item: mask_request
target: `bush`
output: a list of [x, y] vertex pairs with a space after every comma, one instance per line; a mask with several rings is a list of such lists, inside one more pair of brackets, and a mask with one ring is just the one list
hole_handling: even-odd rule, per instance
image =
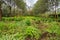
[[47, 31], [50, 33], [54, 33], [58, 35], [60, 35], [60, 27], [58, 23], [56, 22], [53, 22], [49, 23], [48, 27], [49, 26], [46, 30]]
[[[45, 22], [45, 25], [47, 25], [43, 30], [43, 34], [42, 34], [44, 38], [47, 37], [48, 37], [47, 40], [49, 37], [49, 40], [60, 40], [60, 27], [58, 22]], [[45, 36], [44, 37], [44, 35], [45, 35]]]
[[0, 37], [0, 40], [24, 40], [23, 36], [24, 37], [20, 32], [20, 34], [18, 33], [15, 34], [11, 35], [5, 34], [7, 35], [2, 35], [2, 37]]
[[24, 19], [23, 17], [4, 17], [3, 16], [2, 21], [20, 21]]
[[28, 37], [32, 38], [33, 39], [38, 40], [39, 39], [41, 35], [41, 31], [40, 31], [36, 28], [32, 26], [29, 26], [25, 28], [24, 33], [25, 31], [25, 36]]

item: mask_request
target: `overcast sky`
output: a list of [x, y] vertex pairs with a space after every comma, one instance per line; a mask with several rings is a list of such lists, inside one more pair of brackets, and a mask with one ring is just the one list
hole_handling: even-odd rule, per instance
[[29, 6], [33, 6], [34, 4], [34, 2], [35, 4], [37, 0], [26, 0], [26, 4]]

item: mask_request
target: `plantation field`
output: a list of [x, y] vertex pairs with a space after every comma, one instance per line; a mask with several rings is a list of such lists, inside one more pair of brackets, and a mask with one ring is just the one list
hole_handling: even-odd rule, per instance
[[3, 17], [1, 22], [0, 20], [0, 40], [60, 40], [60, 22], [56, 22], [55, 19], [51, 18], [47, 18], [37, 17], [25, 16], [27, 17]]

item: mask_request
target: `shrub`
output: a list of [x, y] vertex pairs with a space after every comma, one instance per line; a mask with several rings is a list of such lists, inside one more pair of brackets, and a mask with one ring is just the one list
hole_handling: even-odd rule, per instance
[[[60, 26], [59, 26], [58, 22], [48, 22], [48, 23], [45, 23], [45, 25], [47, 25], [47, 27], [44, 28], [43, 32], [44, 31], [44, 35], [43, 36], [44, 38], [48, 36], [49, 40], [60, 40]], [[46, 34], [48, 34], [46, 35]], [[47, 33], [46, 33], [47, 32]], [[44, 36], [45, 35], [45, 36]]]
[[24, 31], [25, 32], [25, 36], [28, 37], [32, 38], [33, 39], [38, 40], [41, 35], [41, 31], [40, 31], [36, 28], [32, 26], [28, 26], [30, 27], [26, 27]]
[[3, 17], [2, 20], [5, 21], [20, 21], [24, 19], [23, 17]]
[[50, 33], [54, 33], [58, 35], [60, 35], [60, 28], [58, 23], [56, 22], [53, 22], [49, 23], [48, 27], [49, 26], [46, 30], [47, 31]]

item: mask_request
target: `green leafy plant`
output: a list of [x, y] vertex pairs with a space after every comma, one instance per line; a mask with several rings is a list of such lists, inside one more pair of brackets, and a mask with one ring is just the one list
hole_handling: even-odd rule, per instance
[[20, 21], [24, 19], [23, 17], [3, 17], [2, 20], [5, 21]]
[[28, 28], [27, 26], [25, 30], [24, 30], [26, 37], [29, 36], [32, 38], [35, 38], [35, 40], [38, 40], [41, 35], [41, 31], [40, 31], [36, 28], [32, 26], [28, 26]]
[[58, 35], [60, 34], [60, 28], [57, 22], [52, 22], [48, 25], [50, 26], [45, 30], [50, 33], [54, 33]]

